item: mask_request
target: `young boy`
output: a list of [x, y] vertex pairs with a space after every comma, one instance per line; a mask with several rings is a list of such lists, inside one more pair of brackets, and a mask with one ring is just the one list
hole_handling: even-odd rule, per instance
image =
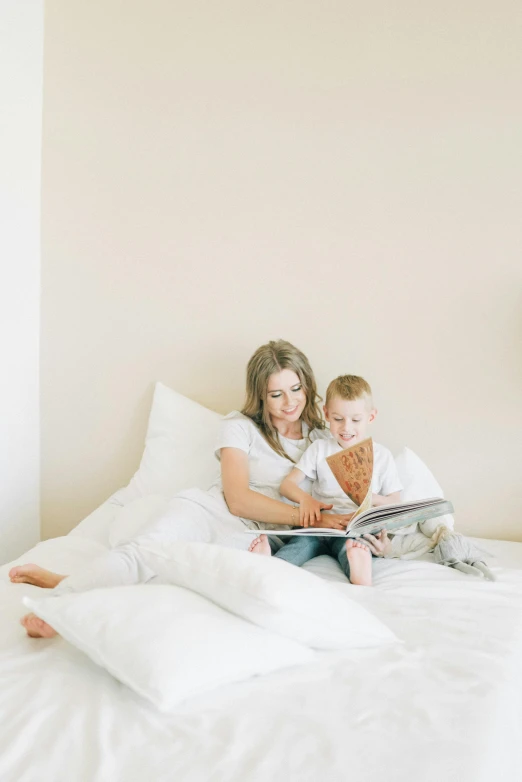
[[[324, 414], [330, 426], [330, 437], [313, 442], [282, 483], [279, 490], [283, 496], [299, 504], [300, 526], [328, 526], [328, 510], [321, 512], [326, 504], [332, 513], [347, 514], [354, 512], [357, 507], [342, 490], [326, 462], [326, 458], [365, 439], [368, 435], [368, 428], [377, 415], [370, 386], [361, 376], [343, 375], [330, 382], [327, 390]], [[365, 542], [340, 537], [294, 536], [274, 555], [298, 566], [325, 552], [337, 558], [351, 583], [370, 586], [372, 582], [372, 552], [377, 553], [385, 549], [388, 539], [384, 531], [379, 536], [365, 535]], [[372, 480], [373, 506], [400, 502], [402, 488], [394, 460], [389, 450], [374, 442], [374, 464]], [[270, 554], [270, 547], [266, 536], [262, 535], [251, 546], [252, 552]], [[313, 481], [311, 495], [298, 487], [306, 477]]]

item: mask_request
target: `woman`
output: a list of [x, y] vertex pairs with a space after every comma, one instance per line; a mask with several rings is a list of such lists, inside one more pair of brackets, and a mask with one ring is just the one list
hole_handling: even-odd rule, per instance
[[[53, 589], [56, 595], [95, 588], [147, 582], [158, 575], [147, 565], [139, 543], [149, 541], [172, 542], [182, 540], [212, 542], [231, 547], [248, 548], [252, 538], [244, 533], [245, 528], [287, 528], [299, 525], [299, 510], [279, 497], [279, 486], [311, 441], [326, 434], [320, 413], [315, 379], [306, 356], [287, 341], [279, 340], [260, 347], [251, 358], [247, 367], [247, 395], [243, 412], [231, 414], [224, 419], [216, 452], [221, 462], [221, 481], [207, 492], [195, 489], [182, 492], [170, 502], [166, 513], [150, 524], [131, 542], [107, 552], [72, 576], [59, 575], [34, 565], [25, 565], [12, 568], [9, 574], [12, 581]], [[21, 620], [29, 635], [36, 637], [51, 637], [56, 631], [32, 613]], [[316, 525], [345, 529], [349, 517], [329, 513], [324, 521], [320, 520]]]

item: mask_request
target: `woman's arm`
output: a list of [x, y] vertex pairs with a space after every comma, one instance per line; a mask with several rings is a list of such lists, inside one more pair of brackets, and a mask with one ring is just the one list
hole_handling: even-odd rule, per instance
[[225, 447], [220, 450], [221, 464], [221, 473], [224, 495], [229, 509], [232, 514], [264, 523], [299, 526], [299, 512], [296, 508], [252, 490], [249, 486], [249, 472], [248, 455], [239, 448]]
[[319, 526], [321, 522], [321, 510], [330, 510], [334, 505], [322, 503], [300, 488], [299, 485], [306, 477], [302, 471], [294, 467], [283, 481], [280, 488], [281, 494], [288, 499], [299, 503], [299, 510], [300, 526]]
[[[249, 472], [248, 457], [246, 453], [240, 449], [232, 447], [225, 447], [220, 450], [221, 464], [221, 473], [224, 495], [229, 509], [232, 514], [263, 523], [300, 526], [299, 517], [299, 509], [277, 500], [265, 496], [249, 488]], [[345, 529], [350, 516], [342, 516], [334, 514], [329, 514], [313, 526], [324, 526]]]

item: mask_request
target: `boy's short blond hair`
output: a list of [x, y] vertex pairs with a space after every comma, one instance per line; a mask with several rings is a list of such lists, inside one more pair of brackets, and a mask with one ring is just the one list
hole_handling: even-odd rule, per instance
[[359, 376], [351, 375], [344, 375], [338, 377], [331, 381], [327, 389], [325, 404], [328, 405], [333, 398], [338, 397], [341, 399], [351, 401], [363, 398], [369, 402], [372, 407], [373, 404], [371, 387], [365, 379]]

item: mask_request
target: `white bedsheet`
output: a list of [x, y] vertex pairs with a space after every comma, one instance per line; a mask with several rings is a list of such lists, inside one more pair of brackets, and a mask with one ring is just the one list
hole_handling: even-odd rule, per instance
[[[427, 562], [378, 561], [375, 568], [375, 590], [349, 586], [334, 560], [322, 556], [308, 567], [339, 582], [335, 589], [344, 589], [387, 622], [404, 641], [398, 648], [323, 655], [321, 664], [286, 671], [217, 690], [186, 703], [174, 715], [162, 715], [60, 638], [47, 641], [28, 639], [16, 620], [23, 614], [22, 595], [40, 593], [35, 587], [8, 584], [6, 567], [0, 569], [0, 712], [3, 721], [0, 742], [0, 782], [171, 782], [279, 782], [333, 782], [351, 779], [367, 782], [487, 782], [510, 782], [521, 777], [522, 672], [522, 571], [497, 569], [499, 579], [494, 585]], [[79, 533], [46, 542], [19, 560], [37, 562], [65, 573], [103, 550], [102, 542]], [[496, 547], [522, 565], [518, 543]]]

